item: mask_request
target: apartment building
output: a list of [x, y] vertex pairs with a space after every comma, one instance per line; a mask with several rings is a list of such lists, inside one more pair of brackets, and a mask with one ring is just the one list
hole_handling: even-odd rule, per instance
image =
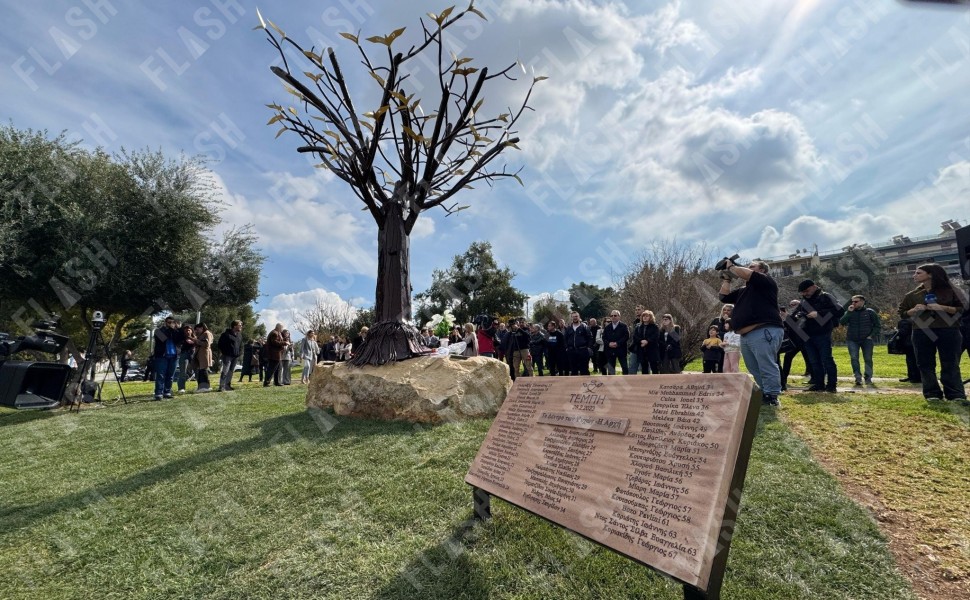
[[956, 220], [948, 220], [941, 223], [941, 230], [938, 234], [916, 237], [897, 235], [887, 242], [877, 243], [867, 243], [844, 247], [840, 250], [818, 251], [817, 246], [796, 251], [789, 256], [765, 259], [770, 266], [774, 276], [795, 276], [808, 273], [813, 267], [820, 267], [831, 261], [836, 260], [858, 250], [871, 250], [886, 266], [889, 273], [902, 275], [911, 274], [920, 264], [937, 263], [944, 267], [953, 278], [960, 279], [958, 248], [954, 232], [962, 226]]

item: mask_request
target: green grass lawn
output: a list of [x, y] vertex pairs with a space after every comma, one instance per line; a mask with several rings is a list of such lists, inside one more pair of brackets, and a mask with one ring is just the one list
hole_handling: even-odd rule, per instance
[[[901, 384], [898, 379], [907, 377], [905, 355], [891, 355], [887, 353], [885, 344], [879, 344], [874, 347], [873, 357], [874, 373], [874, 378], [887, 378], [892, 381], [879, 382], [880, 386], [898, 387], [909, 388], [909, 384]], [[852, 377], [853, 373], [847, 347], [843, 346], [834, 346], [833, 354], [837, 367], [839, 377]], [[803, 375], [805, 371], [804, 355], [800, 353], [794, 359], [791, 370], [791, 377], [797, 377]], [[970, 357], [964, 352], [962, 356], [961, 371], [964, 378], [970, 377]], [[698, 372], [702, 371], [702, 365], [700, 360], [695, 360], [688, 364], [684, 371], [691, 371]], [[801, 382], [799, 378], [794, 382]], [[862, 358], [860, 353], [860, 364]]]
[[[639, 565], [496, 499], [491, 522], [470, 528], [471, 492], [462, 479], [491, 422], [484, 420], [431, 427], [340, 418], [304, 410], [303, 386], [264, 389], [249, 383], [233, 394], [188, 394], [170, 402], [139, 402], [99, 409], [85, 408], [78, 414], [0, 412], [0, 479], [3, 491], [0, 501], [0, 598], [226, 598], [536, 598], [683, 598], [679, 586]], [[915, 599], [896, 567], [872, 518], [842, 493], [839, 484], [814, 461], [809, 450], [771, 410], [762, 414], [723, 590], [724, 599]], [[144, 398], [148, 384], [125, 384]]]
[[783, 418], [821, 455], [825, 457], [849, 485], [863, 488], [872, 494], [873, 508], [887, 524], [910, 529], [903, 533], [913, 554], [931, 557], [923, 567], [937, 571], [946, 580], [962, 580], [970, 598], [970, 512], [966, 509], [970, 495], [970, 409], [955, 402], [927, 402], [909, 395], [878, 395], [850, 401], [843, 397], [833, 400], [824, 394], [801, 394], [787, 400]]

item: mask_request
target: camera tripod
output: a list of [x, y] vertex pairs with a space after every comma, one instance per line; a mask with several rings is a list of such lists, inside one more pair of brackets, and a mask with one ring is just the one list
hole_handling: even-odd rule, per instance
[[79, 411], [82, 403], [102, 402], [101, 393], [109, 371], [105, 371], [100, 385], [95, 382], [96, 376], [96, 366], [101, 355], [99, 349], [109, 361], [110, 371], [114, 374], [123, 402], [127, 405], [127, 398], [122, 387], [118, 372], [110, 353], [110, 344], [106, 343], [103, 337], [101, 327], [93, 326], [89, 338], [85, 353], [84, 361], [79, 369], [78, 383], [73, 388], [74, 393], [71, 399], [71, 407]]

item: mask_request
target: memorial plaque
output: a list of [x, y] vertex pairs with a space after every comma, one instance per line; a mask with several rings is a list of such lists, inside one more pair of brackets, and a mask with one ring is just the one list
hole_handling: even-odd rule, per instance
[[591, 539], [696, 588], [718, 594], [760, 405], [752, 379], [744, 374], [518, 378], [493, 423], [465, 478], [467, 483]]

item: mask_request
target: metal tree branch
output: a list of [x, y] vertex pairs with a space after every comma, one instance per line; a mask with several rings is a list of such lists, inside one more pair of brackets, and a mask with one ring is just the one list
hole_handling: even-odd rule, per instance
[[[410, 316], [409, 235], [422, 212], [440, 206], [449, 215], [466, 208], [448, 200], [473, 183], [511, 177], [520, 181], [518, 173], [490, 166], [508, 147], [517, 148], [517, 122], [527, 108], [535, 83], [545, 78], [532, 78], [519, 108], [493, 116], [482, 116], [485, 83], [500, 78], [515, 81], [512, 71], [518, 62], [496, 72], [471, 66], [471, 57], [445, 56], [445, 31], [469, 15], [485, 16], [471, 3], [463, 10], [446, 9], [437, 15], [428, 14], [433, 23], [420, 19], [420, 41], [404, 52], [393, 51], [393, 43], [406, 31], [403, 27], [383, 36], [371, 36], [364, 40], [382, 48], [383, 59], [375, 61], [379, 54], [366, 51], [359, 33], [340, 33], [356, 47], [368, 84], [372, 78], [380, 86], [375, 108], [359, 114], [348, 82], [334, 49], [307, 50], [257, 13], [267, 37], [282, 59], [271, 71], [285, 84], [286, 90], [298, 99], [303, 110], [272, 104], [268, 105], [276, 114], [269, 122], [283, 125], [277, 135], [290, 130], [304, 140], [298, 151], [313, 154], [341, 180], [347, 182], [378, 224], [378, 281], [375, 308], [380, 321], [399, 323]], [[437, 59], [436, 85], [428, 89], [439, 94], [429, 99], [438, 109], [425, 116], [421, 99], [406, 93], [413, 88], [408, 62], [432, 51]], [[363, 362], [373, 364], [396, 360], [414, 352], [409, 336], [392, 326], [373, 338], [375, 346], [362, 349]], [[288, 56], [283, 47], [297, 51], [296, 56]], [[328, 128], [320, 130], [313, 120], [323, 122]], [[356, 89], [358, 102], [366, 88]], [[298, 68], [298, 63], [310, 65], [308, 69]]]

